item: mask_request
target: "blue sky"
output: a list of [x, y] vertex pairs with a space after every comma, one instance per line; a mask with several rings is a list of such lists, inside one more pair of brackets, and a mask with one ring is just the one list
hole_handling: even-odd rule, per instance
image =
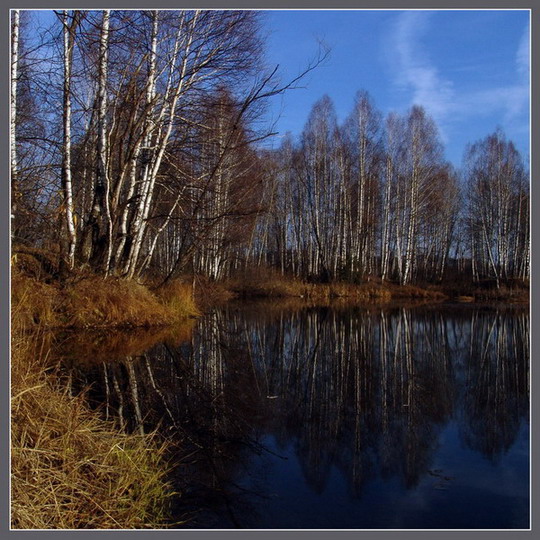
[[330, 57], [301, 83], [305, 88], [290, 91], [284, 96], [273, 100], [270, 111], [277, 120], [276, 128], [282, 134], [289, 130], [294, 136], [300, 134], [313, 104], [326, 93], [332, 98], [340, 122], [351, 112], [356, 92], [361, 89], [367, 90], [383, 114], [393, 111], [405, 113], [412, 104], [423, 105], [436, 121], [446, 148], [446, 158], [459, 167], [466, 144], [482, 138], [500, 127], [515, 144], [527, 162], [529, 153], [529, 12], [525, 10], [387, 11], [354, 10], [286, 11], [277, 10], [264, 12], [265, 28], [268, 32], [267, 47], [267, 61], [269, 65], [279, 64], [283, 81], [295, 76], [317, 54], [317, 39], [322, 39], [331, 49]]
[[[326, 93], [332, 98], [340, 122], [351, 112], [356, 92], [361, 89], [369, 92], [377, 108], [384, 114], [393, 111], [404, 113], [414, 104], [422, 105], [436, 121], [446, 150], [446, 158], [459, 168], [466, 144], [481, 139], [500, 127], [515, 144], [527, 163], [529, 154], [529, 31], [529, 11], [523, 10], [262, 10], [263, 30], [266, 34], [266, 60], [269, 67], [279, 66], [282, 81], [286, 82], [298, 75], [317, 54], [319, 40], [323, 40], [330, 49], [330, 55], [324, 63], [306, 77], [298, 88], [272, 100], [268, 111], [279, 134], [271, 144], [279, 146], [281, 138], [288, 130], [294, 135], [301, 134], [313, 104]], [[52, 11], [41, 11], [41, 21], [46, 24], [53, 18]]]

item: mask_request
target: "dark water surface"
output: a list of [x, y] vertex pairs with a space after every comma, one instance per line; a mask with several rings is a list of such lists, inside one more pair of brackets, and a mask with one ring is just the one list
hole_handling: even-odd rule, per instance
[[78, 349], [71, 338], [63, 350], [62, 372], [75, 393], [89, 386], [89, 401], [129, 430], [148, 431], [157, 427], [176, 442], [181, 463], [171, 480], [181, 495], [174, 499], [175, 520], [190, 520], [181, 527], [199, 528], [306, 529], [503, 529], [529, 528], [529, 318], [527, 310], [452, 306], [378, 308], [290, 309], [267, 305], [241, 305], [214, 311], [195, 323], [193, 327], [144, 350], [151, 341], [146, 335], [140, 344], [115, 345], [98, 353], [88, 345]]

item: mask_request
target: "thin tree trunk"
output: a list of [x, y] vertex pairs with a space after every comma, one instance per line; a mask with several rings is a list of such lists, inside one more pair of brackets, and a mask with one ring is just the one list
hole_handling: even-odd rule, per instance
[[64, 53], [63, 57], [64, 63], [63, 111], [63, 148], [62, 171], [63, 204], [65, 215], [68, 235], [67, 256], [70, 269], [73, 269], [76, 243], [76, 233], [74, 219], [74, 209], [72, 183], [71, 156], [71, 96], [72, 62], [76, 28], [78, 24], [80, 16], [78, 10], [73, 13], [71, 22], [70, 24], [68, 11], [64, 10], [62, 16], [63, 25]]
[[107, 100], [107, 80], [108, 48], [110, 17], [110, 11], [104, 9], [100, 39], [98, 92], [97, 101], [98, 137], [97, 170], [93, 209], [92, 214], [95, 230], [93, 237], [93, 247], [96, 263], [107, 275], [109, 271], [109, 265], [111, 258], [112, 248], [110, 204], [110, 184], [108, 170], [107, 126], [106, 118]]
[[[188, 60], [193, 42], [193, 30], [198, 20], [198, 12], [196, 12], [191, 24], [183, 53], [182, 67], [179, 69], [178, 82], [173, 88], [173, 80], [174, 72], [178, 70], [176, 63], [179, 51], [182, 24], [179, 24], [179, 29], [176, 38], [169, 69], [169, 77], [166, 87], [163, 106], [159, 118], [154, 119], [150, 115], [150, 121], [161, 125], [163, 131], [156, 134], [147, 170], [145, 170], [143, 185], [143, 192], [137, 218], [136, 231], [128, 271], [128, 277], [133, 277], [136, 271], [139, 256], [146, 230], [146, 225], [153, 199], [155, 182], [171, 135], [176, 115], [177, 102], [184, 91], [188, 65]], [[152, 49], [150, 66], [148, 103], [152, 104], [155, 98], [157, 46], [158, 12], [153, 12]], [[167, 110], [169, 120], [164, 124], [163, 118]]]
[[143, 230], [144, 224], [144, 220], [143, 216], [144, 212], [145, 200], [148, 196], [150, 179], [149, 178], [151, 155], [153, 151], [151, 148], [152, 133], [155, 126], [154, 107], [154, 103], [157, 73], [156, 74], [157, 54], [158, 12], [153, 10], [152, 15], [152, 28], [150, 52], [148, 68], [148, 75], [146, 95], [147, 118], [146, 119], [146, 135], [142, 145], [142, 150], [145, 158], [144, 169], [142, 176], [141, 187], [142, 192], [139, 195], [139, 203], [137, 209], [133, 218], [130, 251], [129, 255], [126, 261], [125, 271], [129, 277], [134, 277], [136, 260], [142, 243], [144, 234]]
[[387, 280], [388, 274], [389, 257], [390, 251], [389, 247], [390, 239], [390, 211], [391, 189], [393, 174], [393, 161], [390, 154], [387, 156], [386, 179], [383, 212], [383, 230], [381, 252], [381, 276], [383, 280]]
[[[17, 205], [20, 194], [19, 190], [17, 174], [18, 165], [17, 160], [16, 128], [17, 116], [17, 93], [18, 71], [19, 47], [20, 14], [19, 10], [13, 10], [11, 45], [11, 100], [10, 123], [10, 133], [11, 139], [10, 143], [11, 179], [12, 192], [11, 199], [11, 219], [13, 220], [17, 212]], [[14, 227], [12, 221], [12, 232]]]

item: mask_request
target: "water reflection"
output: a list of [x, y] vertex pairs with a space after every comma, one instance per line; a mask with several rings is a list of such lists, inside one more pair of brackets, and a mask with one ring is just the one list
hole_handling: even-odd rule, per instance
[[[75, 392], [88, 388], [89, 399], [108, 417], [115, 417], [124, 429], [144, 431], [158, 427], [177, 441], [185, 458], [176, 478], [184, 493], [181, 503], [184, 513], [191, 505], [225, 506], [231, 526], [241, 526], [237, 512], [252, 484], [243, 482], [253, 456], [272, 451], [276, 458], [292, 444], [306, 483], [313, 492], [323, 494], [335, 467], [343, 474], [352, 496], [361, 498], [365, 486], [376, 479], [399, 480], [404, 489], [412, 490], [428, 475], [447, 483], [452, 479], [432, 466], [442, 430], [451, 421], [456, 421], [462, 444], [495, 462], [516, 441], [522, 422], [528, 421], [529, 393], [528, 381], [529, 321], [525, 311], [468, 308], [326, 309], [291, 311], [253, 307], [218, 309], [201, 320], [192, 335], [175, 343], [163, 342], [142, 353], [131, 354], [112, 361], [97, 357], [94, 362], [72, 362], [73, 352], [64, 354], [63, 370]], [[270, 435], [276, 443], [272, 450], [264, 445]], [[266, 497], [264, 485], [257, 485], [257, 495]]]
[[516, 359], [529, 359], [529, 332], [528, 319], [524, 316], [516, 317], [506, 313], [499, 313], [487, 321], [475, 316], [471, 322], [471, 333], [475, 338], [471, 339], [466, 370], [466, 381], [465, 385], [468, 390], [464, 396], [463, 420], [461, 424], [463, 438], [470, 447], [495, 460], [511, 446], [515, 440], [519, 429], [519, 421], [526, 413], [529, 401], [522, 398], [528, 395], [528, 371], [521, 361], [516, 363]]

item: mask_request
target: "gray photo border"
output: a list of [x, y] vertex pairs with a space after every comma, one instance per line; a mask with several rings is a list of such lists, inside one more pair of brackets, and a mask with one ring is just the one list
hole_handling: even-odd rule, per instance
[[[9, 138], [9, 61], [10, 9], [113, 8], [162, 9], [199, 8], [246, 9], [465, 9], [531, 9], [531, 58], [535, 59], [539, 52], [540, 4], [535, 0], [520, 0], [514, 3], [510, 0], [408, 0], [339, 0], [332, 2], [325, 0], [163, 0], [148, 2], [133, 0], [58, 0], [54, 2], [41, 0], [10, 1], [2, 6], [4, 29], [0, 36], [3, 53], [0, 61], [3, 102], [0, 108], [0, 120], [3, 126], [1, 152], [4, 174], [1, 184], [0, 199], [3, 203], [0, 215], [0, 246], [1, 306], [0, 329], [4, 354], [0, 367], [0, 379], [2, 387], [0, 406], [1, 459], [0, 480], [0, 538], [22, 538], [27, 536], [59, 534], [68, 538], [80, 533], [84, 535], [104, 535], [112, 538], [118, 535], [124, 538], [131, 534], [153, 537], [158, 534], [178, 535], [182, 538], [203, 539], [217, 537], [231, 540], [240, 535], [259, 538], [324, 538], [336, 534], [350, 538], [414, 538], [418, 535], [427, 535], [431, 538], [447, 538], [455, 535], [485, 538], [505, 538], [535, 534], [537, 527], [539, 481], [535, 462], [538, 457], [539, 430], [531, 429], [531, 531], [393, 531], [317, 531], [309, 530], [287, 531], [219, 530], [99, 531], [10, 531], [9, 482], [9, 428], [10, 406], [9, 371], [10, 332], [9, 321], [10, 289], [10, 233]], [[540, 206], [540, 196], [533, 179], [540, 167], [540, 155], [532, 151], [535, 141], [539, 141], [539, 108], [533, 105], [539, 95], [539, 69], [531, 69], [531, 182], [532, 208]], [[531, 332], [531, 422], [537, 418], [538, 408], [539, 377], [533, 361], [539, 349], [540, 332]], [[540, 264], [540, 253], [532, 249], [531, 324], [538, 312], [537, 274], [535, 270]], [[532, 247], [538, 247], [535, 233], [540, 225], [540, 215], [532, 212]]]

